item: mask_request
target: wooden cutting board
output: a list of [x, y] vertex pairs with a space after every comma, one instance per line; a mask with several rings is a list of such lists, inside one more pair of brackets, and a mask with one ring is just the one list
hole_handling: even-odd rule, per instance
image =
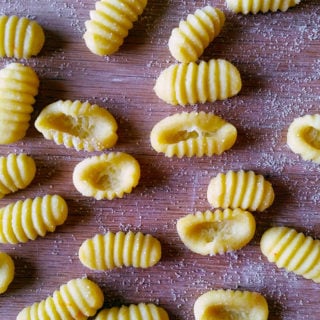
[[[285, 12], [251, 15], [235, 14], [228, 10], [223, 0], [207, 1], [149, 0], [147, 7], [118, 52], [110, 57], [98, 57], [87, 49], [83, 40], [84, 24], [95, 1], [64, 1], [60, 0], [14, 1], [0, 0], [0, 14], [26, 16], [35, 19], [43, 26], [46, 36], [45, 46], [37, 58], [19, 61], [34, 68], [42, 82], [26, 138], [14, 144], [0, 146], [1, 155], [24, 152], [32, 156], [37, 164], [36, 178], [28, 188], [0, 199], [1, 206], [22, 199], [49, 194], [59, 194], [65, 198], [69, 207], [69, 215], [65, 224], [43, 238], [17, 245], [0, 245], [0, 250], [12, 255], [16, 267], [15, 278], [7, 292], [0, 297], [0, 319], [13, 320], [23, 307], [45, 298], [72, 278], [88, 276], [102, 287], [105, 297], [105, 306], [147, 302], [159, 304], [167, 310], [171, 319], [185, 320], [193, 319], [193, 305], [198, 296], [209, 290], [221, 288], [258, 291], [266, 297], [270, 310], [270, 320], [319, 320], [319, 284], [279, 269], [262, 256], [259, 245], [262, 232], [274, 225], [288, 226], [320, 239], [320, 165], [304, 161], [287, 147], [286, 136], [288, 127], [295, 117], [320, 112], [320, 6], [318, 0], [305, 0], [299, 5]], [[72, 185], [72, 174], [74, 166], [83, 159], [99, 153], [77, 152], [46, 140], [34, 127], [34, 121], [43, 107], [60, 99], [90, 101], [108, 109], [115, 117], [119, 126], [119, 141], [112, 150], [131, 153], [141, 164], [141, 182], [132, 192], [121, 199], [99, 201], [81, 196]], [[153, 91], [155, 80], [163, 69], [175, 62], [168, 49], [167, 43], [172, 29], [190, 13], [208, 4], [221, 8], [226, 13], [226, 23], [221, 33], [207, 49], [201, 59], [224, 58], [235, 64], [241, 73], [243, 87], [239, 95], [228, 100], [183, 107], [173, 107], [160, 100]], [[176, 220], [187, 214], [210, 209], [205, 195], [210, 178], [229, 169], [253, 170], [265, 176], [274, 186], [276, 197], [273, 205], [264, 213], [254, 213], [258, 227], [254, 239], [243, 249], [228, 254], [211, 257], [196, 255], [183, 245], [176, 232]], [[163, 118], [178, 112], [195, 110], [213, 112], [235, 125], [238, 130], [238, 139], [233, 148], [219, 156], [196, 158], [167, 158], [155, 152], [150, 146], [149, 135], [153, 125]], [[150, 233], [161, 241], [163, 254], [160, 264], [148, 269], [123, 268], [105, 272], [95, 272], [83, 267], [78, 258], [78, 250], [83, 240], [107, 231], [130, 230]], [[0, 59], [0, 68], [4, 66], [15, 59]]]

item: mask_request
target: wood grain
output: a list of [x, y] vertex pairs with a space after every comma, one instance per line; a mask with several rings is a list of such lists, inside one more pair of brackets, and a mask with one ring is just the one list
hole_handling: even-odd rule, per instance
[[[294, 118], [305, 114], [318, 112], [320, 104], [320, 6], [318, 0], [305, 0], [299, 5], [285, 12], [251, 15], [236, 15], [227, 9], [223, 0], [207, 1], [149, 0], [147, 7], [118, 52], [110, 57], [98, 57], [89, 52], [83, 41], [84, 24], [95, 1], [66, 1], [58, 0], [16, 1], [0, 0], [0, 13], [22, 15], [36, 19], [45, 29], [46, 43], [39, 56], [22, 62], [33, 67], [42, 81], [30, 127], [24, 140], [14, 144], [0, 147], [1, 156], [13, 152], [25, 152], [34, 157], [37, 165], [36, 178], [27, 189], [7, 196], [1, 200], [1, 205], [29, 197], [55, 193], [64, 197], [69, 204], [69, 216], [65, 224], [43, 238], [17, 245], [0, 245], [0, 249], [13, 257], [16, 267], [15, 279], [6, 293], [0, 296], [0, 319], [13, 320], [23, 307], [45, 298], [71, 278], [87, 276], [101, 286], [105, 295], [105, 306], [144, 302], [154, 302], [166, 308], [172, 320], [193, 319], [193, 304], [198, 296], [210, 289], [223, 288], [259, 291], [267, 298], [270, 310], [270, 320], [319, 320], [319, 285], [279, 269], [267, 262], [260, 252], [259, 243], [262, 233], [270, 226], [283, 225], [292, 227], [320, 239], [320, 178], [319, 165], [304, 161], [290, 151], [286, 143], [287, 128]], [[140, 183], [131, 193], [123, 198], [110, 201], [99, 201], [81, 196], [72, 185], [72, 169], [81, 160], [97, 153], [78, 152], [45, 140], [32, 124], [44, 106], [59, 99], [87, 100], [107, 108], [115, 117], [119, 125], [119, 141], [112, 150], [129, 152], [140, 162], [142, 173]], [[206, 50], [201, 59], [224, 58], [235, 64], [240, 71], [244, 86], [238, 96], [224, 101], [184, 107], [172, 107], [159, 100], [153, 91], [155, 80], [161, 71], [175, 61], [170, 55], [167, 44], [172, 29], [188, 14], [209, 3], [223, 10], [227, 19], [222, 32]], [[264, 175], [274, 186], [276, 197], [273, 206], [263, 213], [254, 213], [257, 223], [257, 232], [250, 244], [237, 252], [211, 257], [203, 257], [189, 251], [180, 241], [176, 231], [176, 220], [186, 214], [209, 209], [206, 192], [210, 178], [218, 173], [231, 169], [253, 170]], [[211, 111], [235, 125], [238, 130], [238, 139], [233, 148], [220, 156], [188, 159], [167, 158], [151, 149], [149, 138], [150, 131], [155, 123], [166, 116], [186, 110]], [[104, 272], [93, 272], [81, 265], [78, 258], [78, 250], [83, 240], [108, 230], [138, 230], [155, 236], [162, 242], [163, 254], [161, 262], [154, 267], [144, 270], [125, 268]], [[0, 59], [1, 68], [15, 59]]]

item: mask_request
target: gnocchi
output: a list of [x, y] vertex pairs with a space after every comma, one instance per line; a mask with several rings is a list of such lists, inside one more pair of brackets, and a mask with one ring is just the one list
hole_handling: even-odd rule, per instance
[[236, 67], [226, 60], [220, 59], [212, 59], [207, 62], [202, 61], [198, 64], [194, 62], [177, 64], [174, 64], [163, 70], [157, 79], [154, 88], [156, 95], [165, 102], [172, 105], [183, 105], [210, 102], [227, 99], [237, 94], [241, 90], [242, 84], [240, 73]]
[[207, 191], [207, 198], [209, 203], [216, 208], [240, 208], [244, 210], [257, 211], [264, 211], [270, 206], [271, 206], [274, 200], [274, 191], [270, 182], [266, 181], [262, 175], [257, 175], [252, 171], [244, 172], [246, 171], [241, 170], [237, 172], [229, 170], [226, 174], [220, 173], [215, 177], [210, 180]]
[[260, 246], [262, 252], [267, 258], [269, 262], [275, 263], [278, 268], [284, 268], [289, 272], [293, 272], [307, 279], [310, 279], [317, 283], [320, 283], [320, 240], [313, 239], [309, 236], [306, 236], [302, 233], [298, 233], [295, 229], [284, 227], [273, 227], [265, 231], [261, 239]]
[[95, 315], [98, 309], [102, 307], [104, 300], [103, 292], [96, 283], [86, 278], [79, 278], [68, 281], [67, 283], [60, 286], [59, 290], [54, 291], [53, 295], [48, 297], [40, 302], [36, 302], [20, 311], [17, 317], [17, 320], [41, 320], [45, 319], [56, 320], [69, 320], [73, 319], [84, 320], [91, 316]]
[[124, 266], [128, 267], [131, 266], [138, 268], [146, 268], [154, 266], [161, 259], [161, 246], [160, 241], [149, 234], [145, 235], [140, 232], [136, 233], [136, 234], [131, 231], [125, 233], [121, 231], [116, 233], [108, 232], [104, 235], [98, 234], [91, 238], [84, 241], [79, 249], [79, 258], [82, 264], [90, 269], [99, 270], [106, 270]]
[[209, 319], [224, 320], [228, 319], [237, 320], [268, 320], [269, 310], [266, 299], [258, 292], [234, 290], [227, 290], [219, 289], [217, 290], [212, 290], [205, 293], [198, 297], [194, 304], [194, 310], [195, 320], [205, 320]]
[[117, 197], [122, 198], [125, 193], [130, 193], [134, 187], [138, 184], [140, 177], [140, 166], [137, 160], [127, 153], [119, 152], [113, 152], [92, 157], [85, 159], [76, 165], [73, 172], [73, 183], [76, 189], [83, 195], [89, 197], [93, 197], [98, 200], [105, 199], [111, 200]]
[[26, 242], [30, 240], [34, 240], [39, 236], [44, 236], [49, 231], [54, 233], [56, 226], [61, 225], [65, 222], [68, 214], [68, 208], [64, 199], [57, 195], [47, 195], [43, 197], [37, 197], [33, 199], [20, 200], [14, 203], [12, 203], [0, 209], [0, 243], [8, 243], [13, 244]]
[[31, 183], [35, 176], [36, 170], [36, 166], [33, 158], [22, 153], [17, 155], [15, 154], [10, 154], [6, 157], [0, 157], [0, 199], [6, 195], [10, 193], [18, 191], [19, 189], [23, 189], [27, 187]]
[[12, 57], [20, 59], [23, 58], [29, 58], [32, 56], [36, 56], [41, 50], [44, 44], [45, 40], [45, 36], [42, 27], [35, 21], [30, 20], [25, 17], [9, 16], [4, 15], [0, 17], [0, 57]]
[[33, 109], [32, 105], [36, 102], [34, 97], [38, 94], [39, 80], [33, 69], [18, 63], [12, 63], [0, 70], [0, 144], [8, 144], [16, 142], [22, 139], [26, 134]]
[[255, 234], [256, 224], [254, 217], [250, 212], [239, 209], [226, 209], [222, 211], [218, 210], [212, 212], [208, 210], [204, 212], [198, 212], [195, 214], [190, 214], [177, 220], [177, 231], [180, 238], [187, 248], [196, 253], [203, 255], [214, 255], [236, 250], [240, 249], [250, 242], [254, 235]]
[[7, 253], [3, 252], [0, 251], [0, 294], [1, 294], [7, 291], [8, 287], [14, 279], [15, 267], [14, 263], [12, 259]]
[[101, 56], [110, 55], [118, 51], [127, 36], [129, 31], [133, 26], [133, 24], [143, 12], [147, 4], [147, 0], [129, 0], [131, 1], [123, 0], [102, 0], [95, 3], [95, 10], [90, 10], [90, 20], [85, 22], [86, 31], [84, 35], [84, 39], [87, 47], [93, 53]]
[[45, 107], [38, 116], [35, 122], [36, 129], [41, 132], [46, 139], [52, 140], [59, 145], [63, 144], [68, 148], [75, 148], [76, 150], [99, 151], [106, 148], [110, 148], [114, 146], [117, 140], [117, 123], [113, 116], [105, 109], [96, 105], [92, 105], [88, 102], [72, 101], [69, 100], [65, 101], [60, 100]]
[[225, 21], [225, 16], [223, 12], [217, 8], [211, 6], [207, 6], [201, 9], [197, 9], [194, 14], [188, 14], [186, 21], [181, 21], [178, 28], [173, 28], [168, 44], [171, 55], [177, 60], [184, 63], [195, 61], [201, 56], [204, 50], [215, 37], [220, 33]]
[[237, 129], [231, 124], [219, 117], [211, 113], [199, 112], [192, 112], [190, 113], [184, 112], [164, 118], [153, 127], [150, 136], [151, 146], [158, 152], [162, 152], [168, 157], [176, 156], [180, 158], [184, 156], [190, 157], [193, 156], [202, 157], [203, 155], [212, 156], [214, 153], [219, 155], [226, 150], [230, 149], [236, 141], [237, 135]]

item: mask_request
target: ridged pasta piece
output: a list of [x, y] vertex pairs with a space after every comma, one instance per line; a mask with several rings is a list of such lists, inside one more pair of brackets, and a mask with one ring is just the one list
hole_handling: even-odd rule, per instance
[[172, 105], [183, 105], [210, 102], [227, 99], [237, 94], [241, 90], [242, 84], [240, 74], [238, 70], [234, 65], [227, 61], [222, 59], [212, 59], [207, 62], [202, 61], [198, 64], [194, 62], [187, 63], [175, 64], [162, 71], [156, 81], [154, 91], [159, 98]]
[[320, 283], [320, 240], [314, 239], [309, 236], [306, 236], [302, 233], [298, 233], [295, 229], [284, 227], [272, 227], [265, 232], [261, 238], [260, 247], [262, 252], [267, 258], [269, 262], [275, 263], [278, 268], [284, 268], [289, 272], [294, 272], [295, 274], [300, 275], [307, 279], [310, 279], [317, 283]]
[[13, 280], [14, 278], [15, 271], [15, 267], [14, 263], [12, 259], [7, 253], [3, 252], [0, 251], [0, 294], [1, 294], [7, 291], [8, 287]]
[[316, 163], [320, 163], [320, 114], [316, 114], [312, 115], [306, 115], [302, 117], [296, 118], [290, 125], [288, 129], [287, 136], [287, 143], [290, 148], [294, 153], [298, 154], [305, 160], [310, 160]]
[[10, 144], [22, 139], [24, 137], [29, 126], [29, 122], [33, 109], [32, 105], [34, 104], [36, 95], [38, 94], [39, 80], [32, 68], [18, 63], [12, 63], [0, 70], [0, 144]]
[[4, 15], [0, 17], [0, 57], [12, 57], [20, 59], [23, 58], [29, 58], [32, 56], [36, 56], [41, 50], [44, 44], [45, 40], [45, 36], [42, 27], [35, 21], [30, 20], [25, 17], [9, 16]]
[[95, 315], [98, 309], [102, 307], [104, 300], [103, 292], [95, 282], [85, 278], [80, 278], [76, 279], [73, 279], [63, 285], [50, 296], [44, 300], [35, 303], [21, 310], [17, 317], [17, 320], [48, 320], [46, 319], [55, 320], [70, 320], [75, 319], [80, 320], [84, 320], [91, 316]]
[[90, 10], [90, 20], [85, 22], [86, 31], [84, 35], [84, 39], [87, 47], [93, 53], [101, 56], [106, 55], [110, 55], [118, 51], [119, 47], [123, 44], [124, 40], [127, 36], [129, 31], [133, 26], [133, 24], [143, 12], [147, 4], [147, 0], [102, 0], [95, 3], [95, 10]]
[[231, 10], [236, 13], [241, 13], [246, 14], [251, 13], [255, 14], [259, 12], [265, 13], [269, 11], [275, 12], [279, 10], [283, 12], [287, 11], [289, 8], [299, 4], [301, 0], [267, 0], [269, 1], [261, 0], [226, 0], [227, 7]]
[[140, 319], [147, 320], [169, 320], [169, 317], [167, 313], [163, 308], [151, 303], [140, 303], [136, 305], [132, 304], [128, 306], [114, 307], [109, 309], [105, 309], [101, 310], [95, 318], [95, 320], [136, 320]]
[[0, 157], [0, 199], [6, 195], [17, 191], [25, 188], [31, 183], [35, 176], [36, 170], [36, 166], [33, 158], [22, 153], [17, 155], [15, 154], [10, 154], [6, 157]]
[[55, 232], [56, 226], [61, 225], [65, 222], [68, 214], [68, 208], [64, 199], [57, 195], [47, 195], [43, 197], [37, 197], [33, 199], [20, 200], [14, 203], [12, 203], [0, 209], [0, 243], [9, 243], [13, 244], [26, 242], [30, 240], [34, 240], [39, 236], [44, 236], [48, 232]]
[[218, 116], [211, 113], [199, 112], [190, 112], [192, 113], [183, 112], [165, 118], [158, 122], [153, 128], [150, 135], [151, 146], [158, 152], [162, 152], [168, 157], [176, 156], [180, 158], [184, 156], [190, 157], [193, 156], [201, 157], [205, 155], [210, 156], [215, 154], [219, 155], [226, 150], [230, 149], [236, 141], [237, 135], [237, 130], [234, 126]]
[[201, 9], [197, 9], [194, 14], [189, 14], [186, 20], [179, 23], [179, 27], [173, 29], [168, 43], [170, 52], [174, 58], [181, 62], [186, 63], [199, 60], [198, 59], [202, 54], [204, 50], [216, 36], [220, 33], [225, 21], [225, 16], [223, 12], [217, 8], [211, 6], [207, 6]]
[[91, 238], [84, 241], [79, 249], [79, 258], [82, 264], [87, 267], [94, 270], [105, 270], [112, 269], [116, 267], [131, 266], [138, 268], [148, 268], [154, 266], [161, 259], [161, 245], [159, 240], [148, 234], [145, 235], [140, 232], [136, 233], [130, 231], [126, 233], [120, 231], [116, 233], [108, 232], [105, 234], [98, 234]]
[[107, 110], [95, 104], [91, 105], [89, 102], [73, 101], [68, 100], [64, 101], [60, 100], [45, 107], [38, 116], [35, 122], [36, 129], [41, 132], [46, 139], [52, 140], [59, 145], [63, 144], [68, 148], [75, 148], [76, 150], [97, 151], [113, 147], [116, 142], [118, 137], [116, 132], [118, 127], [115, 119]]
[[225, 320], [229, 319], [236, 320], [268, 320], [269, 310], [266, 299], [259, 293], [250, 291], [228, 290], [219, 289], [217, 290], [212, 290], [205, 293], [198, 297], [194, 304], [194, 310], [195, 320], [206, 320], [210, 319], [221, 320]]
[[241, 170], [237, 172], [233, 171], [228, 171], [226, 174], [220, 173], [215, 177], [210, 180], [207, 191], [207, 199], [212, 206], [216, 208], [240, 208], [244, 210], [257, 211], [263, 211], [273, 204], [274, 198], [274, 191], [270, 182], [266, 181], [262, 175], [257, 175], [252, 171], [246, 171]]
[[239, 250], [250, 242], [255, 233], [256, 227], [255, 219], [250, 212], [239, 209], [226, 209], [222, 211], [218, 210], [213, 212], [208, 210], [204, 212], [198, 212], [195, 214], [190, 214], [180, 218], [177, 222], [177, 232], [184, 245], [192, 251], [202, 255], [211, 255], [222, 254], [229, 251]]
[[140, 177], [140, 166], [137, 160], [127, 153], [119, 152], [111, 152], [108, 154], [104, 154], [87, 158], [76, 165], [73, 172], [73, 183], [76, 189], [83, 195], [89, 197], [93, 197], [98, 200], [105, 199], [111, 200], [115, 198], [122, 198], [125, 193], [131, 193], [132, 189], [138, 184]]

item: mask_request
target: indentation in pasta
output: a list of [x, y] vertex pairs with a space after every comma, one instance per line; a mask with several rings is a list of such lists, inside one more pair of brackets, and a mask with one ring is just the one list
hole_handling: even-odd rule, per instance
[[6, 292], [8, 287], [13, 280], [14, 279], [15, 267], [14, 263], [12, 259], [7, 253], [3, 252], [0, 251], [0, 294]]
[[140, 177], [140, 164], [131, 155], [120, 152], [112, 152], [110, 153], [92, 157], [85, 159], [76, 165], [73, 172], [73, 183], [76, 189], [84, 196], [93, 197], [98, 200], [104, 199], [113, 200], [115, 197], [122, 198], [125, 193], [130, 193], [134, 187], [138, 184]]
[[107, 110], [97, 105], [92, 105], [88, 102], [72, 101], [69, 100], [65, 101], [60, 100], [45, 107], [41, 112], [35, 122], [35, 127], [43, 134], [46, 139], [52, 140], [59, 145], [63, 144], [68, 148], [75, 148], [76, 150], [97, 151], [114, 146], [118, 137], [116, 132], [118, 127], [115, 119]]
[[104, 300], [103, 292], [102, 291], [97, 284], [90, 280], [85, 278], [73, 279], [63, 285], [50, 296], [44, 300], [35, 303], [23, 309], [17, 316], [17, 320], [44, 319], [58, 320], [63, 319], [75, 319], [84, 320], [91, 316], [95, 315], [98, 309], [102, 307]]
[[136, 233], [136, 234], [130, 231], [126, 233], [120, 231], [116, 233], [108, 232], [104, 235], [98, 234], [91, 238], [84, 241], [79, 250], [79, 258], [83, 265], [91, 269], [98, 270], [106, 270], [124, 266], [128, 267], [131, 266], [138, 268], [146, 268], [154, 266], [161, 259], [161, 245], [159, 241], [149, 234], [145, 235], [140, 232]]
[[252, 171], [245, 172], [241, 170], [237, 172], [229, 171], [226, 174], [220, 173], [215, 177], [210, 180], [207, 192], [207, 199], [212, 206], [216, 208], [240, 208], [244, 210], [257, 211], [263, 211], [273, 204], [274, 196], [274, 192], [271, 183], [265, 180], [265, 178], [261, 175], [257, 175]]
[[207, 6], [201, 9], [197, 9], [194, 14], [189, 14], [186, 20], [179, 23], [179, 27], [173, 29], [168, 43], [170, 52], [174, 58], [181, 62], [186, 63], [199, 60], [198, 59], [202, 54], [204, 50], [209, 44], [220, 32], [225, 20], [225, 14], [220, 10], [211, 6]]
[[33, 199], [20, 200], [14, 203], [12, 203], [0, 209], [0, 243], [9, 243], [13, 244], [26, 242], [30, 240], [34, 240], [39, 236], [44, 236], [49, 231], [54, 232], [57, 226], [64, 223], [68, 214], [68, 208], [64, 199], [57, 195], [47, 195], [43, 197], [37, 197]]
[[222, 59], [212, 59], [207, 62], [202, 61], [198, 64], [194, 62], [187, 63], [175, 64], [162, 71], [157, 80], [154, 89], [155, 93], [159, 98], [172, 105], [183, 105], [210, 102], [227, 99], [237, 94], [241, 89], [242, 83], [239, 71], [234, 65], [227, 61]]
[[280, 268], [284, 268], [289, 272], [293, 272], [307, 279], [310, 279], [317, 283], [320, 283], [320, 240], [314, 239], [309, 236], [306, 236], [302, 233], [298, 233], [295, 229], [284, 227], [272, 227], [264, 233], [261, 239], [260, 245], [262, 253], [266, 256], [269, 262], [273, 262]]
[[153, 127], [150, 136], [151, 146], [158, 152], [163, 152], [167, 157], [177, 156], [180, 158], [184, 156], [193, 156], [202, 157], [203, 155], [212, 156], [214, 153], [219, 155], [226, 150], [230, 149], [236, 141], [237, 131], [235, 127], [221, 118], [211, 113], [197, 112], [190, 113], [184, 112], [164, 118]]
[[90, 20], [85, 22], [86, 31], [84, 35], [84, 39], [87, 47], [93, 53], [101, 56], [106, 55], [110, 55], [116, 52], [123, 43], [128, 34], [129, 30], [133, 27], [133, 22], [135, 22], [142, 13], [147, 4], [147, 0], [102, 0], [95, 3], [95, 10], [90, 10]]

